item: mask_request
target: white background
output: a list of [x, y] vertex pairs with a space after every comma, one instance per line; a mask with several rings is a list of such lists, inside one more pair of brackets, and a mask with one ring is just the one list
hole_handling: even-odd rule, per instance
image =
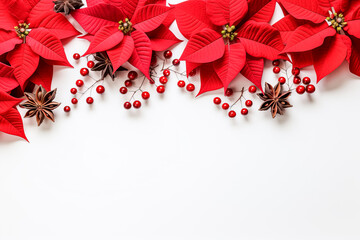
[[[62, 111], [62, 107], [70, 103], [71, 97], [69, 92], [79, 75], [79, 69], [87, 64], [85, 59], [77, 63], [70, 57], [76, 52], [84, 53], [89, 45], [85, 40], [75, 39], [65, 45], [67, 54], [76, 69], [56, 68], [53, 86], [59, 89], [57, 99], [64, 104], [56, 113], [56, 124], [48, 122], [38, 128], [34, 119], [26, 119], [24, 125], [30, 143], [0, 133], [0, 240], [97, 239], [191, 240], [274, 239], [278, 240], [299, 239], [360, 239], [360, 186], [359, 129], [360, 117], [359, 78], [350, 74], [347, 63], [321, 82], [312, 98], [295, 94], [290, 98], [294, 108], [288, 110], [286, 116], [272, 120], [269, 112], [257, 112], [260, 103], [257, 99], [248, 117], [227, 118], [226, 113], [212, 103], [213, 93], [194, 100], [194, 95], [178, 88], [174, 76], [169, 82], [164, 96], [160, 97], [151, 86], [147, 86], [152, 95], [148, 103], [139, 110], [125, 111], [122, 106], [126, 98], [118, 93], [122, 81], [113, 82], [109, 80], [105, 83], [106, 93], [101, 97], [94, 93], [95, 103], [89, 107], [82, 98], [77, 107], [67, 114]], [[263, 80], [275, 83], [276, 78], [268, 61]], [[185, 42], [172, 49], [175, 57], [179, 57]], [[235, 87], [248, 86], [248, 82], [242, 78]], [[303, 76], [307, 75], [315, 79], [313, 71], [310, 67]], [[281, 16], [278, 10], [275, 21]]]

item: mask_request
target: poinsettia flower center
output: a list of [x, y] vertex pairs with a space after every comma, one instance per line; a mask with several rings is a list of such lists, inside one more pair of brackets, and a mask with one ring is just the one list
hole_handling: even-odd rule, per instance
[[346, 20], [345, 22], [345, 18], [343, 14], [344, 13], [337, 13], [333, 7], [331, 12], [329, 9], [329, 12], [330, 16], [326, 18], [327, 23], [328, 21], [329, 26], [331, 26], [339, 33], [341, 33], [343, 29], [347, 24]]
[[14, 27], [17, 34], [19, 38], [24, 39], [25, 39], [27, 35], [28, 35], [30, 31], [29, 30], [30, 24], [28, 24], [24, 22], [20, 22], [19, 25]]
[[127, 18], [123, 21], [119, 21], [119, 30], [123, 32], [125, 34], [130, 34], [133, 30], [133, 26], [129, 19]]
[[236, 32], [236, 28], [233, 24], [233, 26], [227, 25], [225, 25], [223, 31], [222, 29], [221, 33], [224, 39], [230, 39], [228, 40], [233, 41], [236, 37], [239, 34], [237, 33]]

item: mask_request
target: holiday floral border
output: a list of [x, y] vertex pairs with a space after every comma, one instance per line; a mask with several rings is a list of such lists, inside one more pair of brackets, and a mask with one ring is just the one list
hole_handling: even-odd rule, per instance
[[[124, 104], [125, 109], [140, 109], [143, 101], [148, 101], [151, 93], [145, 87], [146, 81], [155, 88], [158, 94], [165, 94], [166, 86], [171, 77], [176, 78], [178, 87], [184, 88], [189, 92], [196, 91], [192, 77], [198, 74], [201, 84], [197, 96], [223, 88], [225, 99], [217, 95], [213, 100], [214, 104], [227, 111], [230, 118], [235, 118], [237, 113], [234, 106], [241, 105], [240, 115], [248, 115], [253, 103], [248, 96], [254, 94], [262, 101], [259, 111], [269, 111], [272, 117], [285, 114], [286, 109], [292, 107], [290, 99], [293, 92], [301, 95], [314, 93], [317, 89], [308, 76], [301, 76], [301, 68], [313, 65], [317, 76], [317, 83], [336, 69], [346, 60], [352, 73], [360, 77], [360, 2], [347, 0], [190, 0], [174, 5], [167, 5], [165, 0], [87, 0], [87, 6], [80, 0], [0, 0], [0, 98], [0, 131], [27, 139], [24, 132], [22, 119], [16, 106], [28, 109], [24, 117], [35, 117], [39, 126], [47, 119], [54, 121], [55, 117], [53, 111], [59, 107], [60, 103], [55, 102], [56, 90], [51, 88], [53, 69], [53, 65], [61, 65], [71, 67], [63, 48], [63, 41], [81, 34], [68, 21], [67, 15], [71, 15], [87, 33], [79, 38], [87, 39], [90, 43], [88, 50], [82, 55], [75, 53], [72, 58], [77, 61], [82, 57], [87, 58], [87, 65], [80, 69], [80, 74], [94, 80], [90, 85], [79, 79], [70, 91], [72, 95], [71, 104], [75, 105], [84, 97], [89, 105], [95, 103], [91, 93], [94, 88], [98, 94], [104, 94], [105, 88], [102, 83], [107, 79], [124, 81], [119, 91], [128, 97]], [[181, 41], [169, 30], [174, 21], [182, 35], [187, 39], [186, 47], [178, 58], [174, 58], [170, 49]], [[273, 71], [277, 76], [278, 82], [275, 86], [263, 81], [264, 64], [266, 60], [272, 61]], [[248, 88], [242, 87], [236, 91], [229, 87], [240, 73], [253, 84]], [[269, 23], [272, 19], [277, 3], [281, 8], [285, 16], [273, 25]], [[128, 71], [127, 79], [119, 79], [119, 71]], [[180, 72], [179, 67], [181, 61], [186, 62], [186, 71]], [[69, 114], [71, 107], [66, 105], [63, 110]], [[229, 97], [236, 95], [236, 100], [231, 102]], [[132, 68], [128, 70], [123, 64]]]

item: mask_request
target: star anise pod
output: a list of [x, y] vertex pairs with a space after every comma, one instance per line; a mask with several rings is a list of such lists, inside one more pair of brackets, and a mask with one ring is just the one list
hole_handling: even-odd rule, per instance
[[38, 126], [40, 126], [45, 118], [45, 117], [49, 119], [54, 122], [54, 115], [52, 111], [53, 110], [57, 108], [60, 104], [61, 103], [53, 102], [53, 101], [56, 95], [56, 89], [53, 90], [48, 92], [40, 85], [35, 91], [35, 93], [28, 93], [26, 92], [24, 93], [27, 99], [27, 101], [20, 104], [19, 106], [28, 110], [24, 117], [32, 117], [36, 116], [36, 118]]
[[57, 0], [52, 2], [55, 4], [54, 9], [55, 12], [60, 13], [58, 12], [62, 12], [66, 15], [69, 15], [71, 11], [81, 8], [84, 4], [83, 4], [82, 0]]
[[[107, 76], [109, 75], [112, 79], [114, 82], [115, 77], [112, 63], [106, 52], [99, 52], [94, 55], [95, 60], [97, 61], [95, 65], [91, 70], [94, 71], [101, 71], [101, 79], [103, 79]], [[121, 67], [116, 71], [127, 71], [127, 69], [123, 67]]]
[[270, 109], [271, 107], [271, 113], [273, 118], [275, 118], [277, 114], [283, 115], [285, 111], [286, 107], [287, 108], [293, 107], [288, 101], [289, 96], [291, 95], [291, 91], [284, 92], [283, 93], [281, 84], [279, 83], [274, 87], [267, 83], [266, 82], [265, 91], [266, 92], [258, 94], [258, 95], [264, 102], [261, 106], [259, 110], [262, 111], [266, 111]]

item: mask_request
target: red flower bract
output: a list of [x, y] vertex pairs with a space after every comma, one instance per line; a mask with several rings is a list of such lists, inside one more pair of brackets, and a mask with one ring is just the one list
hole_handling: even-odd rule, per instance
[[180, 31], [189, 41], [181, 59], [187, 61], [187, 73], [196, 68], [200, 68], [201, 88], [199, 94], [218, 89], [224, 87], [225, 92], [229, 85], [240, 72], [260, 89], [262, 89], [261, 82], [264, 64], [264, 58], [274, 60], [279, 58], [279, 54], [283, 47], [280, 34], [277, 30], [268, 24], [273, 15], [276, 1], [270, 0], [209, 0], [205, 1], [201, 0], [194, 0], [181, 3], [175, 6], [175, 17]]
[[[6, 59], [14, 69], [14, 74], [17, 81], [21, 88], [25, 89], [27, 83], [29, 78], [33, 78], [34, 82], [46, 82], [45, 87], [49, 90], [51, 83], [52, 76], [49, 78], [39, 80], [39, 73], [33, 76], [38, 66], [42, 68], [47, 65], [49, 69], [54, 64], [67, 66], [71, 66], [68, 62], [61, 42], [60, 40], [78, 35], [79, 34], [63, 15], [53, 11], [54, 3], [50, 0], [25, 0], [21, 1], [15, 0], [0, 0], [0, 55], [6, 54]], [[0, 87], [0, 90], [7, 91], [8, 89]]]
[[317, 75], [317, 80], [319, 81], [332, 72], [342, 64], [345, 59], [350, 63], [350, 72], [360, 76], [360, 1], [340, 0], [279, 0], [284, 10], [285, 14], [290, 14], [275, 24], [275, 27], [280, 30], [287, 47], [282, 51], [291, 55], [295, 66], [304, 67], [313, 64]]
[[173, 21], [173, 17], [171, 17], [171, 9], [165, 5], [166, 1], [160, 0], [111, 0], [93, 1], [88, 1], [88, 7], [74, 12], [73, 16], [88, 33], [84, 38], [91, 41], [90, 47], [84, 55], [93, 53], [106, 51], [113, 65], [115, 70], [128, 61], [150, 79], [150, 73], [149, 73], [152, 51], [161, 51], [166, 49], [179, 42], [180, 42], [170, 31], [168, 27]]

